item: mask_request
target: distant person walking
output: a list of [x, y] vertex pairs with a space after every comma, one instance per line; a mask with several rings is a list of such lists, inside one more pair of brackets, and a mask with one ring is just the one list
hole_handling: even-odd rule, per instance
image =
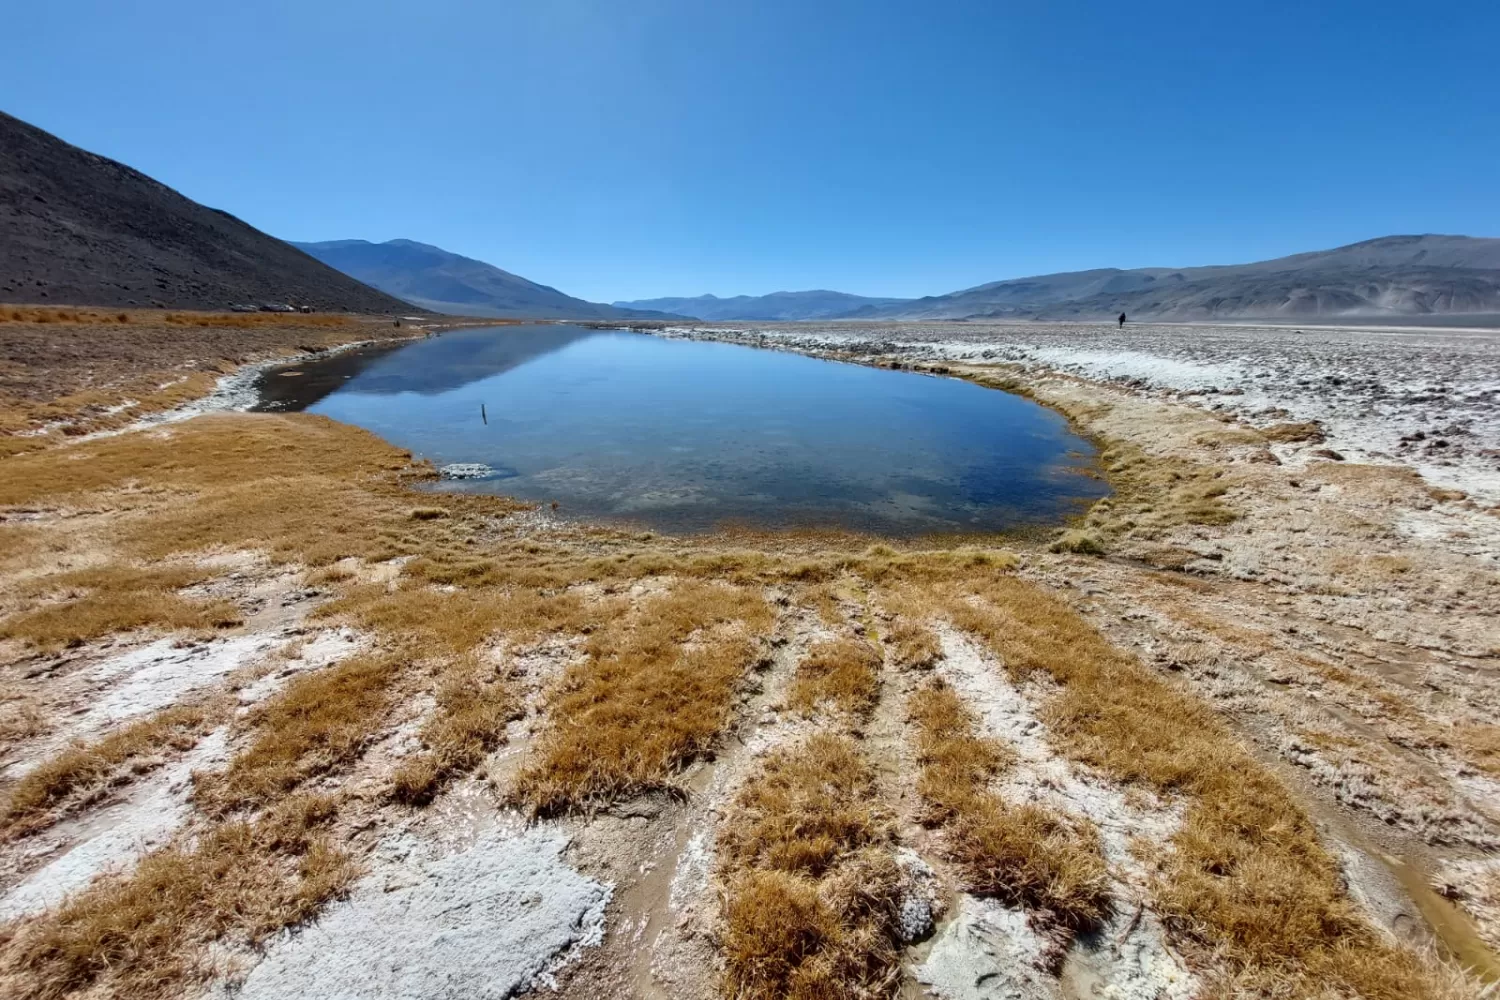
[[1123, 328], [1126, 322], [1126, 315], [1123, 311], [1118, 318], [1118, 323], [1120, 328]]

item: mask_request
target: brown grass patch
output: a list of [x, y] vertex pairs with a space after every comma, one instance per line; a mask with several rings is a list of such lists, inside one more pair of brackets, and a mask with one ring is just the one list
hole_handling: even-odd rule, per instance
[[1061, 750], [1117, 780], [1185, 798], [1186, 815], [1154, 890], [1156, 908], [1176, 934], [1229, 965], [1238, 984], [1277, 995], [1305, 995], [1309, 990], [1338, 989], [1367, 997], [1438, 997], [1446, 994], [1420, 955], [1387, 942], [1369, 924], [1343, 889], [1339, 866], [1320, 844], [1315, 826], [1285, 788], [1238, 744], [1210, 709], [1171, 686], [1113, 647], [1060, 600], [1015, 580], [1000, 578], [952, 592], [946, 606], [956, 625], [984, 638], [1016, 681], [1040, 670], [1062, 687], [1041, 712]]
[[63, 308], [36, 306], [2, 306], [0, 310], [0, 323], [51, 323], [97, 325], [149, 325], [160, 323], [176, 325], [236, 329], [275, 327], [342, 327], [354, 325], [355, 321], [351, 316], [332, 314], [276, 313], [236, 313], [141, 310], [125, 311], [91, 308]]
[[858, 715], [867, 715], [873, 708], [878, 698], [880, 685], [879, 672], [882, 661], [880, 653], [868, 643], [850, 637], [815, 643], [800, 662], [788, 694], [790, 707], [809, 715], [826, 702], [831, 702], [841, 710]]
[[934, 666], [942, 657], [941, 647], [934, 633], [926, 626], [899, 613], [887, 630], [884, 638], [892, 662], [897, 668], [905, 670], [926, 670]]
[[1463, 756], [1476, 766], [1493, 775], [1500, 776], [1500, 725], [1475, 723], [1458, 726], [1455, 732], [1455, 746]]
[[282, 928], [310, 918], [325, 901], [344, 892], [358, 872], [354, 862], [319, 830], [334, 816], [333, 801], [320, 797], [297, 797], [282, 803], [255, 823], [235, 822], [216, 827], [192, 841], [184, 840], [145, 857], [130, 876], [104, 878], [43, 917], [19, 927], [3, 953], [3, 964], [20, 982], [22, 995], [50, 1000], [98, 986], [112, 996], [151, 997], [178, 995], [184, 982], [203, 982], [212, 972], [202, 948], [226, 937], [254, 946]]
[[393, 699], [392, 683], [406, 662], [389, 656], [358, 657], [296, 679], [281, 693], [251, 713], [245, 723], [257, 734], [252, 744], [234, 758], [223, 772], [205, 774], [195, 778], [195, 801], [215, 815], [273, 803], [313, 776], [333, 771], [358, 758], [374, 736]]
[[418, 806], [428, 804], [451, 778], [475, 768], [488, 753], [505, 742], [507, 722], [518, 717], [520, 705], [498, 669], [472, 653], [447, 666], [440, 674], [435, 710], [422, 729], [423, 751], [403, 762], [394, 776], [393, 797], [401, 803]]
[[240, 613], [229, 602], [190, 600], [174, 592], [208, 577], [208, 572], [187, 567], [140, 569], [119, 565], [107, 566], [53, 575], [32, 581], [26, 590], [32, 598], [39, 594], [62, 594], [62, 602], [13, 616], [0, 625], [0, 639], [20, 639], [39, 649], [51, 651], [79, 645], [93, 638], [152, 625], [172, 629], [203, 629], [231, 627], [240, 623]]
[[1261, 429], [1260, 433], [1267, 439], [1274, 442], [1291, 443], [1307, 442], [1312, 443], [1322, 443], [1326, 437], [1320, 424], [1314, 421], [1284, 422]]
[[725, 995], [740, 1000], [771, 1000], [775, 998], [862, 1000], [893, 995], [899, 976], [899, 911], [903, 878], [891, 854], [888, 820], [871, 805], [878, 800], [871, 768], [851, 739], [824, 733], [773, 755], [740, 792], [721, 840], [721, 874], [727, 886], [723, 946], [726, 962]]
[[517, 642], [551, 632], [585, 633], [623, 611], [626, 601], [607, 600], [591, 605], [574, 592], [551, 593], [528, 587], [503, 588], [484, 586], [447, 592], [413, 581], [392, 591], [380, 585], [350, 587], [344, 596], [318, 610], [317, 617], [347, 617], [362, 629], [374, 631], [428, 648], [435, 646], [444, 653], [463, 654], [471, 651], [499, 632]]
[[7, 838], [24, 836], [55, 822], [60, 815], [93, 799], [104, 789], [123, 783], [161, 763], [163, 752], [189, 750], [222, 714], [214, 705], [176, 705], [127, 725], [91, 743], [80, 743], [70, 746], [26, 774], [11, 789], [0, 814], [0, 834]]
[[1012, 806], [988, 789], [990, 783], [1014, 758], [1007, 747], [977, 735], [974, 716], [952, 689], [939, 680], [929, 684], [912, 697], [909, 712], [918, 732], [916, 742], [921, 769], [917, 788], [927, 807], [926, 820], [944, 828], [948, 853], [961, 869], [968, 890], [1042, 911], [1069, 927], [1083, 929], [1095, 926], [1109, 913], [1108, 875], [1096, 832], [1088, 823], [1071, 820], [1037, 805]]
[[586, 662], [571, 667], [547, 707], [549, 721], [515, 787], [514, 798], [537, 814], [587, 807], [627, 795], [670, 788], [670, 777], [688, 762], [709, 751], [728, 720], [733, 695], [757, 657], [756, 636], [770, 626], [772, 616], [764, 600], [753, 589], [688, 580], [674, 586], [670, 592], [643, 600], [631, 614], [589, 636]]
[[201, 630], [232, 627], [241, 623], [239, 614], [232, 604], [221, 601], [191, 601], [169, 593], [146, 591], [91, 594], [60, 606], [47, 607], [14, 617], [0, 626], [0, 639], [20, 639], [43, 651], [53, 651], [81, 645], [89, 639], [149, 626], [171, 629]]

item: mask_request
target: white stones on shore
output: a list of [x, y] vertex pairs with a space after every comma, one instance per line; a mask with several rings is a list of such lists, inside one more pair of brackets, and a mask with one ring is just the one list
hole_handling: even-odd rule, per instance
[[442, 466], [438, 471], [442, 479], [449, 480], [472, 480], [488, 478], [497, 475], [496, 470], [489, 466], [481, 463], [456, 463]]

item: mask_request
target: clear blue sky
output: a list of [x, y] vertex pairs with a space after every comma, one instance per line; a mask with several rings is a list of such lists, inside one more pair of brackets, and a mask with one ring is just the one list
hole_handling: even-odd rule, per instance
[[1393, 0], [1270, 2], [946, 2], [942, 0], [541, 0], [537, 3], [355, 0], [41, 0], [7, 4], [0, 107], [287, 239], [412, 238], [464, 253], [592, 300], [824, 287], [875, 295], [936, 294], [1004, 277], [1099, 266], [1183, 265], [1251, 260], [1403, 231], [1500, 235], [1500, 3]]

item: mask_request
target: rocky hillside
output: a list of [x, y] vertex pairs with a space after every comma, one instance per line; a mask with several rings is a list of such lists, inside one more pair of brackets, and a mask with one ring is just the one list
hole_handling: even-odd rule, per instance
[[1065, 319], [1107, 317], [1118, 313], [1169, 320], [1307, 318], [1444, 315], [1500, 312], [1500, 240], [1446, 235], [1389, 236], [1333, 249], [1240, 265], [1181, 268], [1097, 269], [999, 281], [956, 292], [887, 306], [868, 307], [846, 315], [857, 318], [926, 319], [1009, 318]]
[[219, 309], [241, 304], [289, 304], [318, 310], [369, 313], [409, 312], [413, 307], [345, 275], [224, 212], [205, 207], [124, 164], [86, 151], [4, 113], [0, 113], [0, 301], [19, 303]]

